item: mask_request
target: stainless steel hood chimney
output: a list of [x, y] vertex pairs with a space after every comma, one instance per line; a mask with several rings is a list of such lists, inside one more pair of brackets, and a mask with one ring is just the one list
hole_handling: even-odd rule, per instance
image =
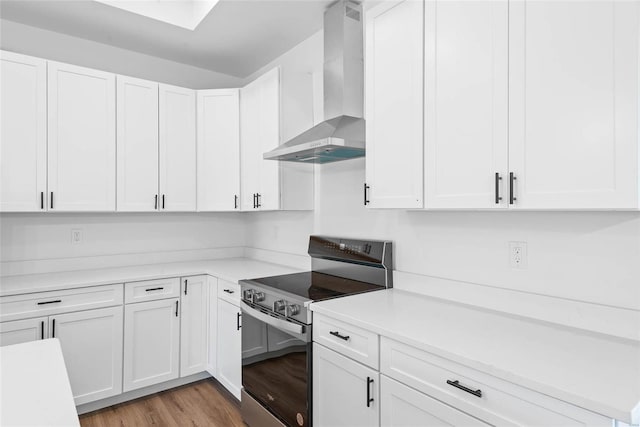
[[365, 156], [365, 123], [363, 117], [364, 74], [363, 61], [363, 39], [362, 8], [360, 4], [351, 0], [339, 0], [324, 12], [324, 63], [323, 72], [324, 94], [324, 121], [271, 151], [264, 154], [264, 159], [313, 163], [324, 163]]

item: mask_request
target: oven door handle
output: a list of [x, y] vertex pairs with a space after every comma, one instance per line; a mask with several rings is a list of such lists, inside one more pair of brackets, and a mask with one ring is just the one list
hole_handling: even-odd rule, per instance
[[307, 341], [306, 327], [302, 325], [268, 315], [251, 307], [248, 303], [242, 300], [242, 310], [252, 317], [276, 328], [287, 332], [291, 334], [299, 336], [302, 340]]

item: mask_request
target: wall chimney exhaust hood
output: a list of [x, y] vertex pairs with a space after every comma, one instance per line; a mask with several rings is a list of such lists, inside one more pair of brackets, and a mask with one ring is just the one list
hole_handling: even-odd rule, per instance
[[364, 85], [362, 8], [360, 4], [351, 0], [339, 0], [324, 12], [324, 59], [323, 74], [324, 96], [324, 121], [304, 132], [273, 150], [263, 154], [264, 159], [313, 163], [325, 163], [365, 156], [365, 122], [363, 117]]

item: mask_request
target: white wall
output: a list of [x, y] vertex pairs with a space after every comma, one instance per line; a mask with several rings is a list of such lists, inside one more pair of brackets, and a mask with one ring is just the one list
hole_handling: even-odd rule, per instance
[[[439, 212], [366, 209], [363, 205], [364, 159], [355, 159], [316, 167], [315, 212], [279, 212], [251, 214], [247, 231], [247, 246], [302, 255], [306, 253], [308, 235], [314, 233], [349, 237], [391, 239], [394, 243], [396, 270], [525, 292], [628, 308], [640, 309], [640, 213], [626, 212]], [[268, 65], [281, 65], [284, 75], [291, 74], [297, 57], [317, 59], [322, 47], [321, 32]], [[528, 245], [528, 269], [514, 270], [508, 266], [508, 241], [525, 241]]]
[[[11, 265], [29, 261], [29, 266], [34, 265], [33, 261], [38, 261], [42, 264], [52, 264], [57, 260], [66, 265], [66, 260], [80, 258], [79, 262], [83, 264], [82, 258], [96, 257], [110, 264], [109, 256], [118, 255], [118, 260], [126, 259], [128, 254], [135, 264], [136, 257], [143, 262], [146, 254], [153, 254], [189, 252], [190, 258], [207, 249], [241, 247], [245, 244], [244, 219], [240, 213], [212, 214], [204, 213], [87, 213], [75, 214], [53, 213], [2, 213], [0, 217], [0, 260], [7, 271]], [[71, 229], [82, 229], [83, 241], [79, 244], [71, 244]]]
[[0, 20], [0, 49], [91, 68], [196, 89], [239, 87], [243, 81], [236, 77], [135, 52], [100, 43], [5, 20]]

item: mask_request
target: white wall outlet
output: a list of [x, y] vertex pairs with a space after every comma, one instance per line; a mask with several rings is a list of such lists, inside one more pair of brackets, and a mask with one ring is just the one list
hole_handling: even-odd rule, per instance
[[513, 241], [509, 243], [509, 257], [510, 267], [514, 269], [527, 269], [527, 242], [517, 242]]
[[83, 234], [81, 229], [72, 229], [71, 232], [71, 243], [74, 244], [79, 244], [82, 242], [83, 238]]

